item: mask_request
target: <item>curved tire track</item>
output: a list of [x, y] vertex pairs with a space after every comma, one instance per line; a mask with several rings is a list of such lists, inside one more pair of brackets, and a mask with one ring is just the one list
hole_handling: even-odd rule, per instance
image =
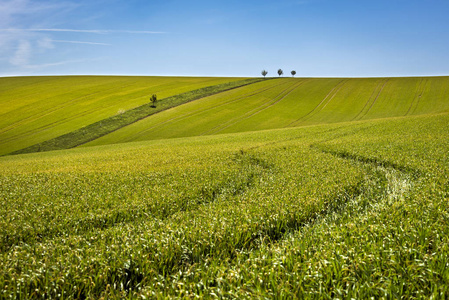
[[[331, 90], [321, 101], [315, 108], [305, 115], [292, 122], [285, 126], [283, 127], [292, 127], [296, 126], [302, 122], [303, 122], [309, 119], [321, 111], [335, 96], [342, 87], [342, 86], [348, 81], [343, 79], [333, 88]], [[295, 123], [299, 123], [295, 125], [294, 126]]]
[[263, 103], [257, 107], [247, 112], [241, 116], [234, 118], [215, 127], [207, 131], [200, 134], [201, 135], [215, 134], [246, 119], [247, 119], [265, 110], [281, 101], [297, 88], [305, 82], [305, 80], [298, 83], [288, 87], [282, 91], [276, 96], [268, 101]]
[[[381, 88], [377, 94], [377, 95], [374, 100], [369, 107], [367, 111], [362, 114], [358, 119], [359, 120], [366, 116], [370, 111], [377, 101], [385, 86], [389, 80], [390, 79], [386, 79], [383, 84]], [[363, 109], [361, 112], [362, 113]], [[368, 102], [367, 103], [368, 105]], [[359, 114], [360, 116], [360, 113]]]
[[425, 78], [421, 79], [420, 84], [419, 84], [413, 100], [412, 101], [405, 115], [406, 116], [415, 112], [419, 103], [419, 101], [423, 94], [428, 83], [428, 79], [423, 79]]

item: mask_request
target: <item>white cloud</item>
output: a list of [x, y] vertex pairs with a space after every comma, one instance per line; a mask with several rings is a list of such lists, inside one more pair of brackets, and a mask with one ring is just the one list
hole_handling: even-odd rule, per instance
[[111, 46], [111, 44], [96, 42], [79, 41], [63, 40], [50, 40], [51, 42], [62, 43], [80, 44], [93, 45]]
[[11, 28], [0, 28], [0, 32], [66, 32], [81, 33], [104, 34], [119, 33], [142, 34], [163, 34], [166, 32], [150, 31], [145, 31], [125, 30], [111, 30], [91, 29], [87, 30], [81, 29], [73, 29], [51, 28], [31, 28], [27, 29]]
[[[51, 49], [51, 45], [43, 34], [39, 34], [31, 32], [21, 31], [0, 31], [0, 53], [4, 65], [0, 65], [4, 69], [13, 65], [15, 69], [25, 67], [32, 59], [33, 53], [37, 50]], [[34, 22], [41, 20], [46, 20], [47, 15], [56, 11], [67, 5], [67, 2], [61, 1], [57, 2], [22, 0], [0, 0], [0, 27], [13, 27], [17, 25], [24, 26], [30, 26]]]
[[14, 54], [14, 56], [10, 59], [10, 63], [16, 66], [26, 66], [28, 63], [29, 59], [31, 55], [31, 45], [29, 41], [25, 40], [20, 40], [17, 49]]
[[68, 61], [53, 62], [53, 63], [41, 64], [37, 65], [35, 64], [30, 64], [23, 67], [26, 67], [28, 69], [39, 69], [56, 66], [68, 64], [85, 62], [88, 61], [93, 61], [91, 60], [66, 60]]
[[21, 13], [27, 5], [28, 1], [26, 0], [13, 0], [11, 1], [0, 1], [0, 26], [4, 26], [13, 22], [13, 19], [14, 15]]
[[55, 41], [47, 37], [43, 37], [45, 38], [42, 38], [37, 41], [39, 48], [44, 49], [53, 49], [54, 47], [53, 42]]
[[31, 16], [35, 18], [40, 14], [45, 14], [49, 12], [61, 11], [62, 10], [72, 9], [78, 6], [77, 4], [71, 2], [61, 1], [56, 2], [52, 1], [42, 1], [18, 0], [0, 0], [0, 27], [4, 27], [9, 26], [16, 24], [20, 21], [20, 23], [32, 19]]
[[[74, 17], [79, 13], [78, 9], [86, 10], [86, 5], [90, 5], [91, 1], [59, 0], [0, 0], [0, 69], [15, 74], [43, 68], [74, 63], [84, 62], [84, 60], [73, 60], [79, 57], [75, 51], [81, 52], [86, 50], [76, 48], [73, 52], [70, 48], [65, 47], [63, 52], [59, 52], [62, 43], [86, 45], [86, 47], [112, 46], [99, 38], [93, 40], [92, 35], [133, 34], [149, 35], [154, 34], [163, 34], [164, 32], [145, 30], [124, 30], [79, 28], [79, 24], [87, 24]], [[64, 56], [69, 60], [62, 61], [54, 61], [55, 57], [59, 57], [64, 60]], [[86, 34], [86, 39], [78, 37]], [[89, 57], [91, 53], [83, 54]], [[82, 14], [87, 18], [91, 16]], [[75, 24], [70, 22], [75, 19]]]

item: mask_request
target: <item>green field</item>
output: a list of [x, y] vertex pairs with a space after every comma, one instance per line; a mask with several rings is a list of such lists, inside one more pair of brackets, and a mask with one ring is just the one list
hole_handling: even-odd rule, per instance
[[13, 295], [68, 297], [170, 296], [283, 297], [320, 295], [324, 297], [448, 297], [449, 288], [449, 234], [447, 201], [449, 196], [449, 114], [434, 115], [236, 134], [134, 143], [5, 157], [0, 159], [1, 231], [0, 284], [4, 298]]
[[[64, 77], [44, 77], [0, 78], [0, 154], [36, 152], [72, 148], [80, 145], [87, 146], [158, 139], [250, 131], [403, 116], [445, 112], [449, 111], [449, 77], [371, 78], [284, 78], [265, 80], [226, 91], [227, 83], [248, 84], [240, 78], [136, 77], [98, 77], [68, 76]], [[155, 109], [150, 107], [149, 98], [155, 92], [161, 100]], [[196, 90], [217, 85], [216, 92]], [[196, 98], [187, 94], [194, 90], [198, 91]]]
[[207, 97], [160, 112], [101, 138], [80, 148], [0, 157], [0, 299], [19, 298], [95, 299], [212, 298], [275, 299], [308, 298], [366, 299], [421, 298], [445, 299], [449, 296], [449, 103], [448, 77], [419, 78], [323, 79], [277, 79], [262, 81]]
[[311, 125], [412, 115], [449, 111], [449, 77], [430, 77], [428, 78], [387, 78], [347, 79], [278, 79], [257, 83], [215, 95], [168, 110], [135, 123], [89, 143], [87, 145], [101, 145], [122, 142], [228, 133]]
[[5, 154], [40, 143], [73, 131], [93, 123], [115, 115], [119, 115], [130, 109], [134, 108], [149, 102], [149, 98], [154, 92], [161, 99], [178, 94], [205, 87], [240, 80], [240, 78], [162, 77], [71, 76], [62, 77], [24, 77], [0, 78], [0, 155]]

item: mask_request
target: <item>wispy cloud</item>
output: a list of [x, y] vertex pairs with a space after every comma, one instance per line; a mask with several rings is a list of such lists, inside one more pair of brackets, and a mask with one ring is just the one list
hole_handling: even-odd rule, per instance
[[69, 64], [86, 62], [89, 61], [94, 61], [91, 59], [81, 59], [79, 60], [71, 60], [56, 62], [44, 64], [29, 64], [25, 66], [24, 67], [28, 69], [39, 69], [56, 66]]
[[47, 37], [45, 37], [38, 40], [37, 39], [37, 44], [39, 48], [44, 49], [54, 49], [53, 40]]
[[[140, 35], [144, 37], [155, 34], [163, 34], [167, 32], [147, 30], [127, 30], [133, 28], [124, 28], [114, 29], [104, 25], [107, 29], [97, 29], [103, 27], [103, 23], [93, 22], [84, 22], [88, 19], [101, 15], [101, 11], [97, 11], [102, 1], [107, 4], [106, 0], [18, 0], [0, 0], [0, 70], [17, 74], [21, 72], [36, 72], [40, 69], [69, 64], [86, 63], [86, 59], [74, 60], [78, 58], [86, 58], [96, 55], [104, 57], [111, 48], [106, 46], [113, 46], [106, 35], [110, 36], [114, 35], [115, 40], [124, 39], [133, 35]], [[64, 43], [69, 44], [85, 45], [85, 47], [76, 47], [60, 49]], [[104, 47], [91, 52], [88, 47]], [[55, 60], [58, 56], [60, 61]]]
[[43, 1], [21, 0], [0, 0], [0, 27], [4, 27], [19, 22], [23, 22], [28, 23], [28, 20], [35, 20], [36, 17], [45, 15], [49, 13], [53, 13], [62, 11], [67, 10], [71, 10], [79, 6], [79, 4], [72, 2], [62, 0], [60, 1]]
[[111, 44], [96, 42], [79, 41], [63, 40], [51, 40], [51, 42], [62, 43], [80, 44], [93, 45], [109, 46], [113, 46]]
[[28, 64], [29, 59], [31, 55], [31, 50], [32, 50], [30, 42], [26, 40], [20, 40], [17, 48], [14, 54], [10, 59], [10, 63], [16, 66], [24, 66]]
[[81, 33], [104, 34], [120, 33], [139, 34], [164, 34], [167, 32], [151, 31], [146, 31], [126, 30], [109, 30], [91, 29], [87, 30], [81, 29], [73, 29], [51, 28], [32, 28], [28, 29], [12, 28], [0, 28], [0, 32], [68, 32]]

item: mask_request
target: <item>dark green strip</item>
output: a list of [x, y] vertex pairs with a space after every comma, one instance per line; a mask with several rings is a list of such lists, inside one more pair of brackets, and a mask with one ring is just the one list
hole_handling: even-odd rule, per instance
[[10, 155], [66, 149], [73, 148], [91, 141], [138, 121], [151, 115], [188, 102], [225, 91], [251, 84], [264, 80], [259, 78], [251, 78], [202, 88], [169, 97], [158, 101], [157, 106], [153, 108], [152, 103], [148, 103], [125, 112], [102, 120], [91, 124], [76, 130], [60, 136], [31, 146], [23, 149], [12, 152]]

